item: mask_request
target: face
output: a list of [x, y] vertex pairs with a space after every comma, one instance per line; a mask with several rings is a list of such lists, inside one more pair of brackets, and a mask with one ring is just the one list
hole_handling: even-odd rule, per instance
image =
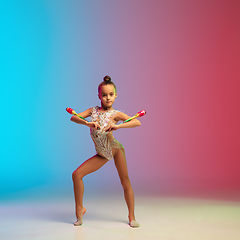
[[107, 84], [109, 85], [105, 85], [101, 86], [101, 88], [98, 96], [101, 101], [102, 107], [107, 109], [111, 109], [116, 97], [117, 97], [117, 93], [116, 93], [113, 85]]

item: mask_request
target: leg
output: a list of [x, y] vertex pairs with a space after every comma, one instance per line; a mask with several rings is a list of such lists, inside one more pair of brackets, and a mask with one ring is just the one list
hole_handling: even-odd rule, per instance
[[[114, 159], [115, 165], [117, 169], [124, 192], [124, 195], [128, 209], [129, 213], [129, 220], [130, 226], [135, 227], [139, 227], [140, 225], [136, 222], [135, 218], [134, 209], [134, 195], [133, 191], [129, 178], [128, 173], [126, 160], [125, 153], [124, 149], [115, 149], [112, 151], [116, 154], [114, 154]], [[135, 226], [133, 226], [134, 225], [133, 223], [135, 222]], [[132, 225], [131, 226], [131, 221], [132, 223]]]
[[[84, 187], [82, 178], [88, 174], [93, 172], [97, 170], [103, 166], [104, 164], [108, 162], [108, 160], [98, 155], [96, 155], [91, 158], [87, 160], [82, 164], [74, 171], [72, 175], [74, 191], [75, 200], [75, 204], [76, 216], [78, 220], [76, 223], [75, 225], [80, 225], [82, 224], [82, 220], [81, 220], [83, 213], [84, 209], [83, 208], [83, 199]], [[77, 223], [78, 221], [80, 223], [78, 224]]]

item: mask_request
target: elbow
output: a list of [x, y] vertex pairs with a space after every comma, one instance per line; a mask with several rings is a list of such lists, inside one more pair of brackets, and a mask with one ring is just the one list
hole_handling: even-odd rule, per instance
[[138, 123], [137, 121], [137, 126], [141, 126], [141, 122], [138, 120], [137, 119]]

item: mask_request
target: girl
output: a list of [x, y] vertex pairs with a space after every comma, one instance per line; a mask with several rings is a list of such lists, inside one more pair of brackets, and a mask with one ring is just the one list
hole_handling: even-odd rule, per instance
[[139, 120], [135, 119], [123, 124], [117, 125], [117, 121], [125, 121], [130, 117], [120, 111], [114, 110], [112, 106], [117, 96], [116, 87], [109, 76], [105, 76], [104, 81], [99, 84], [98, 89], [98, 96], [101, 101], [101, 107], [96, 107], [90, 108], [79, 114], [81, 116], [85, 118], [90, 117], [92, 121], [88, 122], [76, 116], [71, 116], [71, 121], [80, 124], [85, 125], [89, 127], [91, 136], [95, 145], [97, 154], [84, 162], [74, 171], [72, 175], [74, 190], [76, 215], [77, 221], [73, 224], [76, 226], [82, 225], [82, 217], [87, 210], [83, 207], [83, 199], [84, 187], [82, 179], [86, 175], [99, 169], [110, 160], [114, 158], [114, 162], [118, 172], [124, 192], [124, 194], [129, 213], [128, 217], [129, 219], [129, 225], [132, 227], [138, 227], [141, 225], [135, 220], [134, 209], [134, 195], [128, 174], [124, 148], [122, 144], [113, 137], [112, 132], [121, 128], [130, 128], [140, 126], [141, 124]]

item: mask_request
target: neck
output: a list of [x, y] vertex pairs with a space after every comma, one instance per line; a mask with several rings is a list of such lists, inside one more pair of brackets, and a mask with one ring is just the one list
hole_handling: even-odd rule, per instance
[[107, 107], [101, 104], [101, 105], [100, 109], [104, 111], [114, 110], [113, 109], [111, 105], [111, 107]]

